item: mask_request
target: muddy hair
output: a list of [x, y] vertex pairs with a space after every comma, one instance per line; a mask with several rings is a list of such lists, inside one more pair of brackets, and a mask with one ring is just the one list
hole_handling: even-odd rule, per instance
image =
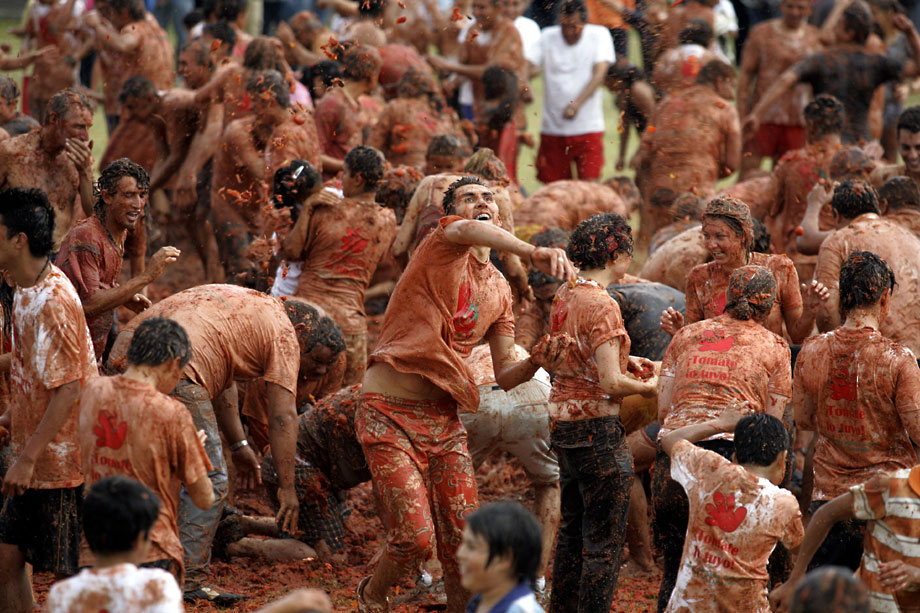
[[900, 115], [897, 124], [897, 131], [905, 130], [913, 134], [920, 132], [920, 106], [912, 106], [904, 110]]
[[296, 159], [286, 165], [278, 168], [273, 177], [273, 204], [275, 208], [290, 208], [292, 221], [296, 222], [298, 214], [297, 205], [323, 185], [321, 174], [311, 163], [301, 159]]
[[118, 97], [119, 103], [124, 104], [128, 101], [150, 95], [157, 96], [157, 87], [147, 78], [139, 75], [128, 78], [123, 85]]
[[559, 17], [568, 16], [580, 15], [583, 21], [587, 22], [588, 18], [588, 10], [583, 0], [564, 0], [559, 8]]
[[105, 0], [99, 4], [107, 5], [107, 7], [117, 14], [124, 10], [127, 12], [131, 19], [135, 21], [143, 19], [146, 13], [145, 3], [141, 0]]
[[411, 66], [403, 75], [400, 79], [397, 85], [397, 95], [401, 98], [414, 98], [423, 97], [427, 98], [430, 106], [438, 112], [441, 112], [443, 108], [443, 101], [437, 87], [437, 85], [429, 76]]
[[845, 29], [853, 35], [852, 42], [858, 44], [863, 44], [867, 39], [871, 31], [873, 20], [868, 6], [862, 0], [856, 0], [847, 6], [844, 10], [841, 16]]
[[207, 35], [219, 41], [223, 45], [227, 45], [232, 48], [236, 44], [237, 36], [236, 32], [226, 20], [220, 20], [215, 22], [205, 25], [203, 29], [203, 35]]
[[479, 185], [484, 187], [488, 187], [484, 181], [479, 176], [465, 176], [450, 184], [444, 195], [442, 202], [442, 208], [445, 216], [455, 215], [455, 197], [457, 189], [469, 185]]
[[633, 252], [633, 240], [630, 227], [623, 217], [615, 213], [598, 213], [579, 223], [572, 233], [569, 244], [566, 250], [569, 258], [575, 265], [584, 270], [601, 269], [605, 268], [608, 263], [617, 259], [621, 253], [630, 256]]
[[465, 145], [456, 135], [450, 134], [441, 134], [433, 137], [429, 142], [426, 152], [426, 159], [435, 156], [452, 157], [463, 158], [469, 153]]
[[407, 208], [410, 201], [423, 177], [421, 173], [415, 168], [410, 166], [400, 166], [396, 168], [387, 170], [377, 186], [375, 201], [385, 207], [394, 211], [398, 223], [402, 223]]
[[514, 501], [502, 501], [485, 505], [467, 516], [466, 521], [467, 528], [475, 535], [480, 537], [488, 544], [489, 554], [486, 564], [487, 569], [495, 558], [510, 556], [511, 562], [511, 569], [518, 583], [525, 582], [532, 587], [534, 586], [542, 552], [541, 528], [537, 518], [520, 504]]
[[878, 188], [878, 196], [880, 200], [885, 202], [890, 210], [909, 209], [920, 209], [920, 189], [915, 181], [905, 176], [897, 176], [889, 179]]
[[545, 247], [566, 249], [570, 243], [571, 233], [566, 229], [555, 227], [550, 228], [546, 228], [532, 235], [529, 242], [533, 245], [539, 247]]
[[316, 92], [314, 80], [321, 77], [324, 88], [328, 88], [341, 80], [343, 76], [343, 72], [341, 63], [335, 60], [329, 60], [327, 59], [302, 68], [301, 71], [302, 75], [300, 81], [308, 88], [313, 99], [316, 100], [322, 96], [324, 92]]
[[255, 97], [267, 94], [277, 102], [281, 108], [286, 109], [290, 107], [290, 94], [287, 82], [279, 71], [275, 70], [263, 70], [253, 74], [248, 81], [246, 87], [246, 91]]
[[743, 417], [736, 425], [734, 432], [735, 460], [742, 465], [770, 466], [782, 452], [788, 448], [788, 432], [782, 420], [763, 412]]
[[674, 211], [673, 221], [691, 220], [696, 221], [700, 220], [703, 214], [704, 208], [703, 200], [694, 194], [687, 191], [676, 196], [673, 201]]
[[500, 158], [497, 157], [492, 149], [484, 147], [477, 150], [467, 161], [464, 167], [464, 172], [477, 174], [487, 181], [496, 182], [507, 184], [509, 180], [506, 167]]
[[44, 191], [36, 188], [8, 188], [0, 191], [0, 220], [7, 230], [7, 238], [12, 238], [20, 233], [26, 234], [30, 253], [34, 258], [49, 257], [53, 248], [53, 235], [55, 223], [55, 212]]
[[243, 67], [252, 71], [265, 71], [274, 70], [282, 73], [284, 69], [281, 57], [271, 38], [266, 36], [258, 36], [252, 40], [246, 48], [243, 59]]
[[790, 604], [789, 613], [870, 613], [871, 609], [867, 588], [851, 569], [839, 566], [824, 566], [809, 572], [795, 590]]
[[180, 54], [186, 52], [191, 53], [196, 63], [206, 66], [213, 71], [214, 65], [209, 54], [207, 47], [199, 40], [195, 40], [185, 44], [180, 50]]
[[696, 83], [702, 85], [714, 85], [720, 79], [732, 79], [736, 78], [736, 74], [735, 70], [732, 66], [721, 60], [711, 60], [702, 67], [696, 78]]
[[127, 353], [127, 362], [132, 365], [157, 367], [176, 358], [180, 358], [180, 366], [184, 367], [192, 359], [192, 347], [185, 329], [178, 323], [171, 319], [160, 317], [152, 317], [142, 322], [133, 334]]
[[19, 98], [20, 94], [20, 91], [16, 81], [6, 76], [0, 76], [0, 98], [2, 98], [9, 103]]
[[705, 207], [701, 220], [705, 222], [708, 217], [726, 223], [737, 236], [741, 238], [742, 246], [747, 252], [751, 251], [754, 239], [753, 222], [748, 205], [739, 199], [725, 195], [712, 198]]
[[374, 147], [359, 145], [348, 152], [344, 159], [344, 166], [348, 168], [353, 175], [360, 176], [364, 182], [364, 190], [368, 192], [375, 191], [384, 174], [386, 166], [386, 161], [382, 153]]
[[690, 19], [679, 33], [679, 42], [682, 44], [696, 44], [705, 47], [709, 46], [714, 35], [712, 27], [708, 22], [702, 19]]
[[835, 187], [831, 201], [832, 208], [844, 219], [854, 219], [862, 214], [871, 213], [880, 214], [877, 191], [868, 183], [863, 181], [846, 180]]
[[40, 124], [30, 116], [24, 115], [15, 118], [3, 125], [2, 128], [12, 137], [28, 133], [35, 129], [40, 128]]
[[735, 319], [745, 321], [751, 320], [762, 321], [768, 316], [775, 302], [776, 290], [776, 283], [775, 279], [770, 271], [762, 267], [754, 265], [746, 265], [737, 269], [730, 275], [726, 298], [725, 312]]
[[[120, 475], [101, 478], [90, 488], [83, 502], [83, 531], [90, 549], [96, 554], [118, 554], [132, 551], [139, 535], [143, 534], [148, 539], [162, 503], [159, 497], [141, 482]], [[143, 424], [132, 424], [131, 427], [143, 427]]]
[[[285, 312], [297, 331], [298, 341], [302, 352], [308, 352], [318, 345], [328, 347], [335, 356], [345, 350], [344, 335], [338, 325], [330, 317], [320, 317], [317, 309], [305, 301], [292, 297], [285, 297], [282, 302]], [[300, 324], [304, 324], [301, 329], [297, 329]]]
[[233, 22], [248, 9], [248, 0], [219, 0], [217, 7], [217, 13], [218, 19]]
[[80, 106], [92, 112], [93, 108], [88, 98], [80, 92], [72, 88], [68, 88], [54, 94], [47, 104], [47, 111], [44, 124], [48, 124], [52, 115], [62, 119], [76, 106]]
[[759, 219], [753, 218], [753, 228], [754, 232], [753, 237], [753, 241], [751, 249], [752, 252], [761, 253], [771, 253], [771, 236], [767, 228]]
[[375, 18], [380, 17], [383, 15], [386, 5], [386, 0], [360, 0], [358, 7], [358, 11], [360, 16]]
[[815, 138], [830, 134], [838, 134], [842, 131], [845, 118], [845, 109], [842, 103], [832, 95], [822, 94], [815, 98], [804, 107], [804, 116], [809, 134]]
[[635, 82], [643, 79], [644, 75], [642, 71], [634, 65], [626, 61], [614, 63], [607, 69], [606, 80], [614, 80], [620, 82], [624, 88], [631, 88]]
[[851, 253], [841, 267], [839, 281], [839, 305], [840, 313], [844, 316], [853, 309], [875, 305], [879, 302], [885, 290], [893, 291], [896, 283], [893, 271], [887, 262], [872, 252], [865, 251]]
[[149, 192], [150, 182], [148, 173], [139, 165], [127, 158], [120, 158], [107, 165], [103, 170], [94, 186], [94, 194], [95, 202], [93, 206], [94, 213], [100, 218], [104, 220], [106, 211], [106, 205], [103, 199], [103, 191], [112, 194], [117, 192], [119, 181], [124, 177], [133, 177], [136, 181], [138, 190], [142, 192]]
[[364, 81], [370, 79], [372, 75], [379, 72], [382, 65], [382, 60], [379, 53], [375, 48], [358, 44], [353, 44], [346, 48], [339, 59], [343, 66], [343, 72], [345, 77], [354, 81]]
[[829, 167], [830, 178], [836, 181], [857, 180], [862, 180], [867, 181], [869, 178], [869, 173], [873, 167], [873, 163], [862, 149], [858, 147], [845, 147], [833, 155]]

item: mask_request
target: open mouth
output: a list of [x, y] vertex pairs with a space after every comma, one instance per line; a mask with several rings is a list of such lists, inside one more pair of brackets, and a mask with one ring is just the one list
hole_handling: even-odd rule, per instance
[[140, 215], [139, 213], [127, 213], [126, 215], [126, 219], [130, 222], [136, 222], [138, 219]]
[[479, 221], [491, 221], [492, 217], [489, 213], [484, 212], [477, 215], [475, 219]]

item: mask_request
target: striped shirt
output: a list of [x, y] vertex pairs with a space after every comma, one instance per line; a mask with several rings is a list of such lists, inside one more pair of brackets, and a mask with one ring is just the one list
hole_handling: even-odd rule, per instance
[[903, 590], [893, 593], [880, 582], [878, 575], [880, 564], [900, 560], [912, 566], [920, 566], [920, 495], [909, 486], [908, 478], [912, 471], [920, 471], [920, 465], [911, 469], [902, 469], [886, 475], [877, 475], [865, 483], [850, 488], [854, 498], [854, 514], [857, 519], [868, 520], [862, 560], [858, 573], [870, 592], [872, 611], [878, 613], [894, 613], [910, 611], [920, 611], [920, 591]]

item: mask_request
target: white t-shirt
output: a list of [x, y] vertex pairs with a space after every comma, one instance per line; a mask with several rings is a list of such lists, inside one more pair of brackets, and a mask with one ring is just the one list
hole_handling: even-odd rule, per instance
[[[464, 78], [461, 82], [458, 93], [458, 103], [467, 106], [472, 106], [474, 103], [474, 97], [472, 83], [468, 78]], [[461, 29], [458, 36], [458, 42], [462, 45], [466, 40], [472, 27], [476, 24], [476, 19], [470, 19]], [[491, 40], [492, 32], [480, 32], [477, 40], [482, 44], [487, 45]]]
[[89, 568], [68, 579], [55, 583], [49, 592], [44, 611], [48, 613], [97, 613], [102, 610], [138, 613], [175, 613], [184, 611], [182, 593], [173, 575], [161, 569], [139, 568], [131, 564], [123, 564], [101, 569]]
[[601, 87], [597, 88], [590, 98], [583, 104], [574, 118], [569, 121], [563, 117], [564, 108], [579, 95], [592, 77], [595, 64], [602, 62], [614, 63], [615, 59], [613, 42], [608, 29], [600, 25], [586, 24], [579, 40], [573, 45], [567, 44], [562, 35], [560, 26], [554, 26], [544, 29], [538, 47], [539, 53], [535, 65], [543, 67], [544, 83], [544, 103], [541, 133], [558, 136], [570, 136], [600, 132], [604, 133], [605, 125], [603, 113]]
[[541, 31], [538, 24], [533, 20], [522, 15], [518, 17], [514, 20], [514, 24], [520, 35], [522, 41], [524, 58], [531, 63], [536, 65], [539, 60], [539, 51], [538, 47], [541, 39]]

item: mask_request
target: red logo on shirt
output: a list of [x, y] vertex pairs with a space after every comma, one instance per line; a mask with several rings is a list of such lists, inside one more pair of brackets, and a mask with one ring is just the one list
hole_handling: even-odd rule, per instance
[[725, 337], [722, 331], [716, 332], [709, 330], [703, 332], [704, 337], [697, 350], [702, 352], [706, 351], [725, 352], [732, 348], [734, 341], [733, 336]]
[[368, 246], [369, 240], [361, 236], [358, 228], [347, 228], [345, 234], [342, 238], [342, 251], [331, 258], [332, 262], [332, 268], [338, 272], [344, 274], [348, 274], [358, 270], [362, 270], [365, 266], [359, 257]]
[[723, 292], [713, 298], [712, 306], [716, 315], [720, 315], [724, 312], [727, 300], [726, 292]]
[[851, 376], [847, 367], [843, 366], [838, 369], [834, 369], [831, 373], [831, 391], [830, 398], [836, 400], [846, 400], [855, 401], [857, 398], [857, 393], [856, 372]]
[[710, 526], [715, 526], [726, 532], [733, 532], [738, 528], [746, 516], [746, 508], [741, 506], [735, 507], [735, 500], [733, 495], [729, 495], [727, 498], [720, 492], [716, 492], [713, 496], [714, 504], [706, 504], [706, 510], [708, 515], [705, 519], [706, 524]]
[[127, 422], [121, 422], [116, 425], [116, 416], [112, 413], [108, 411], [102, 411], [98, 418], [99, 424], [93, 427], [93, 431], [97, 438], [96, 443], [97, 447], [109, 447], [116, 450], [121, 448], [125, 440], [127, 429]]
[[560, 305], [558, 309], [553, 313], [552, 318], [551, 330], [554, 334], [559, 331], [563, 325], [567, 317], [567, 309], [564, 305]]
[[472, 289], [470, 284], [467, 280], [461, 286], [458, 298], [458, 306], [453, 318], [453, 326], [455, 331], [460, 334], [466, 336], [472, 333], [478, 320], [478, 306], [471, 303], [472, 293]]
[[697, 76], [701, 68], [701, 64], [699, 58], [696, 56], [691, 56], [684, 61], [683, 61], [681, 66], [682, 70], [682, 76], [685, 78], [692, 78]]

